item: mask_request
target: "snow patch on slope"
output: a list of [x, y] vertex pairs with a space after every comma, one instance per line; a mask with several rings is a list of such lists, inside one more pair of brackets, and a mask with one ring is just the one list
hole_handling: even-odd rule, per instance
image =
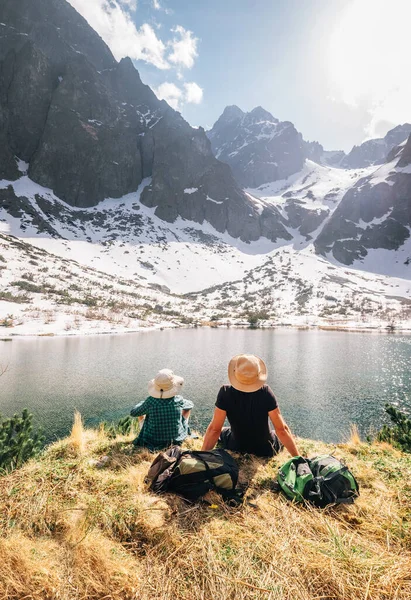
[[[341, 321], [361, 323], [367, 318], [367, 306], [371, 307], [376, 320], [381, 324], [402, 311], [411, 298], [410, 281], [361, 271], [368, 263], [350, 269], [316, 255], [312, 245], [299, 231], [288, 227], [293, 240], [274, 243], [265, 238], [249, 244], [216, 231], [209, 223], [198, 224], [179, 218], [171, 225], [154, 216], [155, 209], [141, 205], [140, 195], [151, 179], [144, 180], [137, 191], [118, 199], [107, 199], [95, 207], [85, 209], [73, 208], [57, 198], [51, 190], [45, 189], [24, 176], [15, 182], [0, 181], [0, 187], [12, 186], [18, 196], [26, 196], [35, 212], [49, 223], [60, 237], [53, 238], [46, 232], [40, 232], [27, 216], [23, 218], [12, 217], [3, 209], [0, 214], [10, 233], [37, 247], [61, 258], [76, 262], [83, 268], [96, 269], [110, 277], [122, 278], [147, 288], [152, 284], [170, 289], [172, 293], [187, 294], [198, 306], [194, 310], [196, 316], [206, 319], [221, 313], [225, 319], [241, 319], [247, 311], [266, 310], [272, 323], [281, 321], [297, 324], [320, 324]], [[275, 204], [282, 213], [286, 203], [291, 197], [312, 211], [327, 210], [330, 215], [346, 191], [361, 177], [370, 173], [369, 169], [350, 171], [322, 166], [308, 160], [303, 170], [284, 181], [271, 184], [246, 192], [261, 213], [266, 205]], [[374, 251], [367, 260], [382, 260], [380, 252], [393, 258], [390, 251]], [[411, 253], [411, 242], [401, 249], [405, 260]], [[46, 202], [39, 206], [36, 195]], [[391, 272], [400, 276], [402, 272], [400, 268]]]

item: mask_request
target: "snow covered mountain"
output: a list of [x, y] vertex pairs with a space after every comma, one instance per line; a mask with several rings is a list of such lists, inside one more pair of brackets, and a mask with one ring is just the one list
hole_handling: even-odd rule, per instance
[[254, 189], [250, 187], [247, 191], [262, 202], [276, 207], [281, 214], [282, 222], [293, 239], [302, 237], [306, 242], [315, 239], [323, 224], [332, 214], [346, 192], [368, 170], [360, 170], [354, 171], [327, 167], [307, 159], [303, 168], [297, 173], [285, 179], [266, 184]]
[[346, 155], [343, 150], [332, 151], [328, 151], [324, 149], [322, 145], [318, 141], [311, 142], [303, 140], [303, 141], [306, 158], [323, 165], [334, 166], [340, 166]]
[[411, 124], [405, 123], [392, 129], [386, 134], [384, 138], [371, 139], [364, 142], [358, 146], [354, 146], [351, 151], [347, 154], [343, 151], [330, 151], [324, 150], [323, 146], [318, 142], [311, 142], [303, 141], [306, 157], [320, 164], [332, 166], [338, 166], [348, 169], [358, 169], [381, 164], [385, 162], [390, 152], [397, 146], [405, 141], [411, 133]]
[[[14, 327], [3, 331], [14, 333], [65, 333], [132, 330], [146, 325], [157, 326], [215, 322], [248, 324], [250, 318], [262, 319], [266, 324], [287, 324], [334, 326], [386, 326], [391, 320], [406, 326], [411, 319], [411, 288], [409, 267], [403, 264], [394, 277], [366, 272], [359, 259], [348, 269], [327, 254], [324, 258], [316, 254], [314, 244], [323, 225], [332, 218], [341, 200], [357, 182], [372, 173], [372, 168], [356, 172], [322, 166], [308, 160], [301, 172], [285, 180], [255, 189], [251, 197], [260, 211], [266, 205], [273, 205], [281, 216], [288, 238], [273, 242], [265, 238], [247, 244], [210, 226], [179, 218], [172, 224], [163, 221], [141, 202], [141, 191], [149, 181], [143, 182], [138, 190], [119, 199], [107, 199], [95, 207], [83, 208], [73, 207], [62, 201], [50, 190], [35, 184], [23, 171], [18, 181], [0, 181], [0, 225], [4, 230], [0, 243], [0, 324], [13, 315]], [[399, 251], [385, 251], [394, 263]]]
[[14, 181], [19, 175], [16, 157], [28, 164], [29, 178], [45, 187], [51, 188], [60, 199], [75, 207], [91, 207], [108, 197], [118, 198], [137, 189], [143, 180], [151, 179], [140, 196], [142, 203], [155, 209], [157, 215], [169, 223], [181, 217], [200, 223], [208, 222], [221, 232], [225, 231], [246, 241], [258, 239], [262, 234], [274, 240], [283, 232], [276, 211], [268, 207], [262, 216], [235, 182], [229, 168], [214, 157], [203, 129], [194, 129], [164, 101], [159, 101], [149, 87], [143, 84], [130, 59], [126, 58], [117, 63], [106, 45], [79, 14], [64, 0], [2, 0], [0, 8], [0, 177]]
[[392, 149], [405, 141], [411, 133], [411, 124], [405, 123], [394, 128], [389, 131], [384, 138], [371, 139], [364, 142], [358, 146], [354, 146], [351, 151], [347, 154], [342, 150], [334, 151], [325, 150], [323, 146], [317, 141], [311, 142], [303, 140], [303, 144], [306, 158], [323, 165], [333, 166], [348, 169], [358, 169], [381, 164], [385, 162]]
[[[398, 272], [403, 273], [411, 262], [411, 243], [410, 239], [411, 221], [411, 134], [408, 140], [392, 150], [386, 163], [377, 168], [373, 168], [372, 172], [358, 181], [344, 196], [333, 214], [326, 223], [315, 242], [316, 251], [326, 256], [330, 251], [333, 257], [341, 263], [350, 265], [360, 260], [365, 268], [374, 271], [393, 274]], [[395, 259], [392, 252], [396, 252]]]
[[361, 168], [373, 165], [378, 165], [384, 163], [392, 149], [405, 141], [411, 133], [411, 124], [406, 123], [396, 127], [389, 131], [384, 138], [371, 139], [364, 142], [358, 146], [354, 146], [347, 156], [340, 161], [340, 165], [345, 168]]
[[396, 127], [388, 132], [384, 138], [369, 140], [358, 146], [354, 146], [347, 156], [343, 150], [328, 151], [317, 141], [307, 142], [291, 122], [281, 122], [260, 106], [245, 114], [238, 106], [228, 106], [207, 134], [211, 142], [212, 149], [218, 159], [230, 165], [237, 183], [242, 187], [255, 188], [263, 184], [286, 178], [302, 169], [305, 158], [322, 165], [350, 169], [358, 169], [383, 163], [392, 149], [404, 141], [411, 132], [411, 125], [407, 123]]
[[384, 324], [395, 319], [411, 324], [411, 185], [411, 141], [393, 150], [386, 165], [352, 169], [334, 168], [342, 157], [304, 141], [291, 123], [280, 122], [260, 107], [246, 114], [237, 107], [228, 107], [209, 135], [219, 158], [230, 163], [244, 190], [235, 182], [229, 166], [215, 158], [203, 129], [195, 129], [143, 84], [129, 58], [117, 63], [104, 43], [65, 0], [2, 0], [0, 14], [0, 324], [10, 333], [49, 333], [135, 330], [147, 324], [157, 326], [212, 322], [247, 323], [250, 318], [264, 320], [267, 324], [289, 323], [303, 325]]
[[274, 324], [331, 327], [383, 327], [390, 323], [409, 328], [411, 324], [411, 281], [398, 278], [378, 276], [352, 269], [343, 269], [314, 255], [309, 248], [298, 250], [298, 244], [278, 249], [267, 256], [260, 266], [246, 272], [238, 279], [185, 297], [214, 308], [214, 318], [222, 321], [229, 320], [236, 314], [245, 325], [250, 314], [256, 319]]
[[260, 106], [245, 114], [238, 106], [228, 106], [212, 128], [207, 134], [211, 142], [212, 149], [218, 159], [230, 165], [236, 180], [242, 187], [257, 187], [263, 184], [285, 178], [301, 170], [304, 163], [304, 154], [302, 138], [291, 122], [281, 122]]

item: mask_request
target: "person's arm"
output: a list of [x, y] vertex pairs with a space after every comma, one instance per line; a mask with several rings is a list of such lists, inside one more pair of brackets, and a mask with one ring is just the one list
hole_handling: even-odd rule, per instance
[[191, 410], [194, 406], [194, 404], [192, 401], [185, 398], [181, 397], [182, 401], [182, 416], [188, 421], [191, 411]]
[[130, 415], [133, 417], [139, 417], [139, 421], [141, 421], [147, 413], [148, 412], [149, 404], [148, 399], [146, 399], [138, 404], [130, 411]]
[[226, 411], [215, 407], [213, 418], [208, 427], [205, 435], [203, 444], [202, 449], [204, 451], [213, 449], [217, 442], [219, 438], [226, 416]]
[[295, 441], [290, 430], [288, 426], [284, 420], [280, 412], [279, 407], [269, 412], [269, 416], [274, 426], [275, 430], [277, 436], [281, 442], [289, 452], [291, 456], [299, 456], [299, 452], [296, 445]]

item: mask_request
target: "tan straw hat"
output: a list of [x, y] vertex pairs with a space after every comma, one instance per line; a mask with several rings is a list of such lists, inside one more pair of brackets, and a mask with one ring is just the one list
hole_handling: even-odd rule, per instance
[[149, 382], [148, 387], [149, 395], [155, 398], [168, 399], [178, 394], [181, 390], [184, 380], [183, 378], [176, 375], [169, 369], [162, 369], [157, 373], [156, 377]]
[[245, 392], [253, 392], [258, 390], [265, 385], [267, 378], [267, 369], [263, 360], [255, 355], [240, 354], [233, 357], [230, 361], [228, 367], [228, 375], [231, 385], [237, 390]]

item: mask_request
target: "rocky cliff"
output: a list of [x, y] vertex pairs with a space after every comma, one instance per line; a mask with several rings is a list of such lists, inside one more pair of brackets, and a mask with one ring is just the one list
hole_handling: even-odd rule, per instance
[[[316, 251], [324, 255], [329, 252], [341, 263], [348, 265], [359, 259], [365, 258], [371, 249], [398, 250], [410, 236], [411, 220], [411, 134], [407, 142], [392, 150], [386, 163], [377, 169], [370, 175], [359, 180], [357, 184], [347, 192], [315, 241]], [[410, 257], [404, 256], [405, 261], [411, 261]]]
[[228, 166], [215, 159], [203, 129], [194, 129], [164, 101], [159, 101], [150, 88], [143, 84], [130, 59], [126, 58], [117, 63], [106, 45], [81, 16], [64, 0], [3, 0], [0, 9], [0, 178], [14, 180], [20, 176], [17, 158], [27, 163], [30, 178], [41, 185], [52, 189], [57, 196], [72, 206], [91, 207], [108, 197], [117, 198], [135, 190], [147, 178], [147, 186], [140, 199], [143, 203], [156, 209], [156, 214], [166, 221], [174, 221], [178, 216], [201, 223], [208, 220], [218, 231], [225, 231], [246, 241], [257, 239], [262, 235], [274, 240], [288, 235], [275, 208], [267, 206], [262, 213], [235, 182]]
[[248, 113], [244, 113], [238, 106], [230, 106], [225, 108], [223, 113], [208, 133], [212, 148], [217, 158], [230, 165], [236, 180], [242, 187], [256, 188], [263, 184], [286, 178], [290, 175], [301, 170], [304, 163], [304, 153], [302, 137], [291, 122], [281, 122], [260, 106]]
[[344, 150], [330, 151], [325, 150], [323, 146], [319, 142], [315, 141], [311, 142], [307, 141], [303, 141], [304, 149], [306, 158], [307, 158], [319, 164], [338, 167], [346, 156]]

